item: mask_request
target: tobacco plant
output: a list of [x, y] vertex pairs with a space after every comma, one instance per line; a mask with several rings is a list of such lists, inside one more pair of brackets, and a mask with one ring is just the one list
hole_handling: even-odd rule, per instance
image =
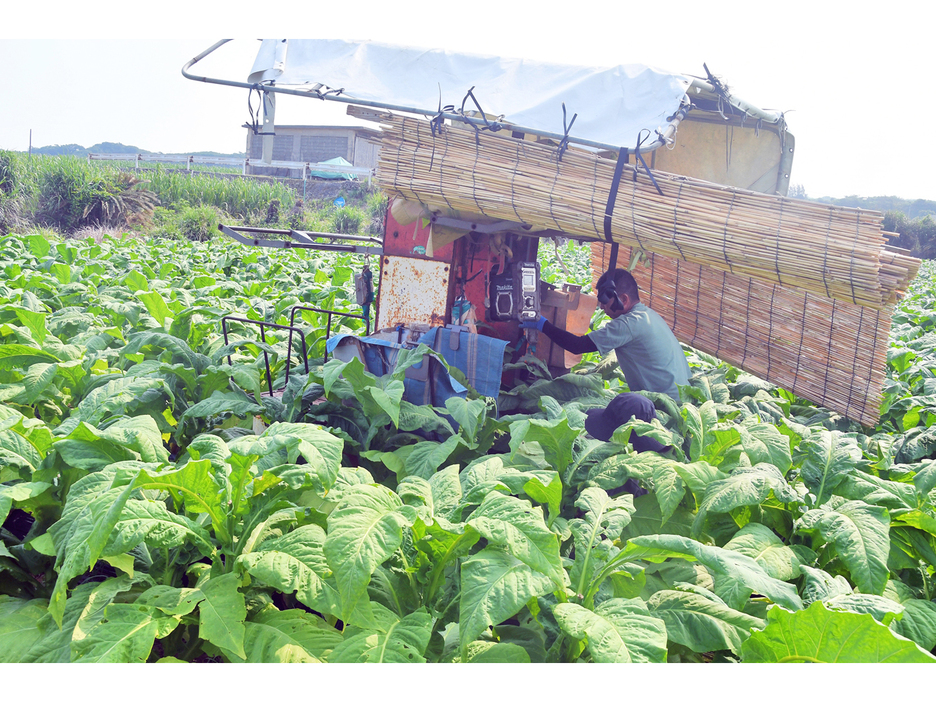
[[[353, 309], [348, 285], [353, 259], [260, 253], [223, 243], [54, 242], [37, 235], [2, 239], [0, 330], [0, 661], [450, 662], [935, 661], [936, 449], [933, 431], [933, 270], [925, 269], [895, 316], [885, 406], [879, 427], [867, 429], [688, 348], [694, 376], [678, 401], [651, 393], [658, 419], [626, 424], [606, 443], [584, 432], [585, 409], [602, 405], [623, 388], [619, 374], [606, 363], [585, 363], [571, 374], [507, 388], [497, 403], [470, 391], [435, 408], [406, 401], [406, 368], [418, 363], [446, 364], [425, 346], [400, 353], [395, 369], [378, 378], [357, 361], [322, 360], [324, 320], [309, 311], [297, 317], [314, 349], [308, 373], [280, 330], [261, 342], [251, 325], [234, 326], [225, 345], [218, 324], [226, 314], [284, 324], [293, 304]], [[633, 431], [674, 446], [666, 455], [634, 453], [627, 440]], [[278, 394], [267, 393], [266, 361]]]

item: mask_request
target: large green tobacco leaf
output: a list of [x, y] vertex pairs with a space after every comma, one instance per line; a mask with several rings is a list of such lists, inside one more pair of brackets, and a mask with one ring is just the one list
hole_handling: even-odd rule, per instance
[[376, 627], [361, 630], [353, 627], [349, 628], [345, 634], [345, 640], [336, 646], [328, 658], [328, 662], [347, 663], [407, 663], [426, 662], [424, 657], [431, 635], [433, 618], [423, 610], [418, 610], [401, 619], [378, 605], [374, 605]]
[[558, 589], [565, 586], [565, 574], [559, 552], [559, 539], [546, 525], [541, 510], [530, 506], [528, 502], [497, 492], [491, 492], [471, 516], [467, 524], [490, 543], [504, 546], [509, 553], [535, 570], [550, 577]]
[[856, 463], [861, 459], [861, 450], [853, 438], [848, 437], [837, 431], [819, 431], [809, 439], [801, 442], [797, 448], [797, 461], [801, 463], [800, 476], [815, 497], [815, 506], [821, 505], [830, 498], [836, 486], [841, 482], [845, 475], [855, 468]]
[[72, 416], [94, 426], [98, 426], [109, 419], [134, 414], [151, 406], [157, 413], [161, 413], [166, 405], [174, 403], [174, 397], [168, 384], [162, 378], [144, 377], [120, 377], [109, 381], [105, 384], [94, 389], [85, 396]]
[[653, 495], [648, 494], [634, 499], [634, 505], [636, 509], [629, 524], [625, 528], [621, 535], [622, 541], [630, 540], [638, 536], [666, 533], [689, 537], [695, 517], [693, 513], [683, 507], [678, 507], [671, 517], [664, 520], [658, 501]]
[[465, 662], [472, 663], [527, 663], [532, 662], [529, 653], [521, 646], [513, 643], [505, 642], [498, 643], [482, 641], [469, 643]]
[[669, 557], [696, 559], [712, 572], [715, 584], [715, 593], [733, 609], [742, 610], [752, 593], [756, 593], [768, 597], [771, 601], [798, 610], [802, 605], [795, 588], [791, 585], [771, 577], [754, 559], [749, 556], [726, 549], [702, 544], [694, 540], [679, 536], [662, 534], [654, 536], [642, 536], [631, 539], [624, 552], [624, 557], [654, 560]]
[[342, 642], [342, 635], [318, 616], [296, 609], [280, 611], [270, 607], [245, 623], [246, 632], [244, 644], [245, 654], [244, 662], [257, 663], [292, 663], [325, 662], [336, 646]]
[[368, 418], [374, 420], [385, 416], [389, 417], [395, 426], [399, 426], [401, 401], [404, 391], [404, 382], [390, 375], [378, 378], [367, 371], [359, 359], [355, 358], [345, 363], [332, 359], [327, 365], [324, 385], [326, 393], [330, 393], [333, 386], [340, 376], [350, 383], [355, 395]]
[[728, 473], [721, 471], [705, 461], [698, 461], [690, 463], [677, 463], [674, 468], [686, 484], [695, 497], [697, 506], [701, 503], [708, 485], [715, 481], [727, 478]]
[[246, 617], [245, 597], [238, 589], [241, 585], [241, 580], [234, 572], [212, 577], [199, 583], [198, 589], [203, 597], [199, 603], [199, 636], [222, 649], [228, 650], [241, 659], [245, 658], [244, 642], [246, 633], [244, 622]]
[[722, 464], [729, 457], [732, 448], [740, 444], [740, 434], [738, 428], [734, 425], [718, 423], [717, 409], [714, 402], [708, 401], [699, 407], [689, 404], [684, 404], [681, 409], [683, 431], [690, 436], [689, 461], [703, 460], [715, 466]]
[[57, 363], [63, 360], [49, 353], [38, 348], [19, 344], [0, 344], [0, 365], [8, 369], [15, 368], [24, 368], [34, 363]]
[[476, 440], [479, 431], [487, 417], [488, 406], [486, 401], [482, 399], [471, 400], [458, 397], [452, 397], [445, 401], [445, 407], [459, 426], [459, 430], [468, 441], [472, 442]]
[[137, 579], [135, 583], [127, 574], [114, 578], [109, 578], [96, 585], [75, 624], [72, 636], [72, 660], [79, 654], [78, 646], [88, 637], [92, 630], [100, 624], [104, 618], [107, 606], [111, 604], [117, 596], [129, 590], [136, 584], [152, 585], [152, 581], [145, 574], [142, 579]]
[[666, 660], [667, 629], [664, 621], [651, 614], [642, 599], [613, 599], [603, 602], [593, 612], [575, 603], [561, 603], [554, 606], [553, 613], [562, 630], [572, 638], [585, 641], [593, 661], [600, 663], [662, 662]]
[[739, 428], [741, 444], [753, 464], [764, 462], [776, 466], [784, 476], [792, 465], [792, 461], [789, 437], [784, 435], [772, 424], [758, 423], [756, 424], [746, 424]]
[[49, 483], [39, 482], [31, 482], [29, 483], [19, 483], [11, 485], [6, 485], [0, 484], [0, 526], [6, 520], [13, 502], [24, 501], [40, 495], [53, 486]]
[[772, 607], [768, 613], [768, 626], [762, 631], [756, 632], [742, 644], [742, 658], [744, 662], [761, 663], [787, 662], [892, 663], [936, 662], [936, 657], [924, 651], [916, 644], [895, 634], [868, 614], [829, 611], [821, 602], [816, 602], [807, 609], [797, 612], [789, 612], [780, 607]]
[[29, 600], [0, 595], [0, 663], [20, 663], [33, 645], [44, 636], [37, 626], [39, 621], [47, 612], [47, 601], [38, 599]]
[[462, 650], [490, 626], [495, 625], [516, 614], [532, 598], [549, 593], [555, 589], [555, 585], [549, 577], [533, 570], [524, 563], [495, 546], [489, 546], [464, 561], [461, 567], [461, 589], [459, 627], [459, 639]]
[[67, 600], [60, 626], [49, 612], [36, 623], [41, 636], [25, 654], [20, 662], [33, 662], [66, 663], [72, 659], [71, 642], [76, 624], [88, 605], [90, 596], [96, 588], [97, 583], [88, 582], [78, 586]]
[[804, 577], [802, 587], [802, 597], [804, 606], [810, 606], [813, 602], [829, 600], [841, 595], [847, 595], [852, 593], [852, 587], [844, 577], [840, 575], [834, 576], [823, 570], [802, 565], [800, 569]]
[[526, 442], [537, 442], [542, 449], [547, 465], [561, 474], [572, 462], [574, 441], [578, 436], [579, 432], [569, 427], [567, 418], [548, 421], [537, 419], [514, 421], [510, 426], [511, 437], [510, 442], [511, 456], [522, 450], [522, 445]]
[[835, 494], [850, 500], [858, 500], [892, 509], [902, 510], [913, 509], [919, 506], [920, 498], [914, 485], [883, 479], [873, 475], [859, 471], [852, 471], [845, 475], [834, 491]]
[[306, 525], [280, 537], [265, 541], [254, 551], [238, 557], [238, 568], [245, 570], [254, 580], [287, 594], [295, 592], [296, 598], [303, 604], [313, 610], [338, 617], [342, 616], [340, 598], [331, 578], [332, 572], [326, 561], [324, 547], [326, 536], [324, 530], [316, 525]]
[[433, 475], [449, 458], [454, 451], [460, 446], [467, 445], [460, 435], [451, 435], [444, 442], [422, 441], [414, 446], [408, 446], [399, 450], [405, 457], [401, 462], [401, 467], [396, 471], [399, 478], [415, 476], [427, 479]]
[[[260, 437], [266, 439], [272, 437], [287, 438], [295, 438], [299, 440], [295, 450], [311, 465], [327, 490], [334, 485], [341, 463], [344, 444], [343, 440], [327, 431], [324, 427], [312, 424], [277, 422], [268, 427]], [[258, 469], [265, 470], [277, 464], [278, 458], [266, 451], [257, 462]], [[297, 455], [291, 454], [281, 463], [294, 463]]]
[[362, 600], [366, 602], [367, 585], [374, 570], [400, 547], [403, 538], [402, 529], [415, 521], [416, 515], [414, 508], [403, 504], [397, 495], [385, 487], [372, 485], [358, 485], [349, 489], [341, 503], [328, 517], [328, 534], [323, 549], [328, 563], [335, 575], [342, 604], [342, 619], [347, 620], [355, 615], [355, 609], [362, 606]]
[[223, 392], [216, 389], [209, 398], [203, 400], [188, 408], [183, 414], [179, 421], [180, 427], [189, 419], [196, 418], [205, 418], [212, 417], [226, 413], [230, 413], [242, 418], [250, 415], [263, 413], [264, 407], [242, 392]]
[[759, 563], [770, 576], [780, 580], [789, 581], [799, 576], [802, 563], [794, 551], [783, 543], [781, 539], [770, 529], [762, 524], [751, 522], [737, 532], [725, 546], [726, 549], [732, 550], [749, 556]]
[[751, 467], [743, 467], [736, 469], [726, 478], [712, 482], [707, 487], [693, 528], [695, 537], [701, 533], [707, 512], [726, 513], [738, 507], [756, 505], [763, 503], [773, 493], [777, 499], [786, 503], [798, 501], [799, 496], [789, 485], [776, 467], [767, 463], [761, 463]]
[[649, 613], [665, 621], [668, 639], [699, 653], [724, 650], [739, 653], [742, 642], [749, 636], [752, 630], [762, 628], [765, 621], [731, 608], [714, 595], [707, 596], [695, 591], [662, 590], [653, 594], [648, 601]]
[[29, 329], [34, 339], [42, 346], [48, 333], [46, 327], [46, 314], [23, 308], [12, 308], [21, 323]]
[[535, 476], [525, 483], [523, 487], [525, 493], [534, 501], [547, 505], [549, 512], [549, 517], [546, 523], [551, 526], [560, 513], [562, 497], [562, 480], [557, 472], [548, 484], [544, 482], [540, 476]]
[[121, 509], [102, 555], [111, 557], [126, 553], [144, 541], [152, 547], [165, 548], [174, 548], [188, 541], [194, 544], [203, 556], [214, 556], [215, 548], [209, 534], [194, 521], [183, 515], [170, 512], [162, 501], [135, 499], [130, 499]]
[[901, 635], [916, 642], [922, 649], [930, 651], [936, 646], [936, 602], [920, 598], [912, 591], [910, 587], [899, 581], [890, 580], [883, 595], [904, 606], [904, 612], [900, 620], [892, 623], [891, 628]]
[[81, 421], [65, 438], [55, 442], [54, 447], [69, 465], [86, 470], [96, 470], [113, 463], [128, 460], [139, 460], [149, 463], [160, 463], [168, 461], [169, 455], [163, 444], [161, 434], [155, 421], [148, 415], [121, 418], [103, 431]]
[[52, 433], [41, 420], [27, 418], [15, 410], [0, 405], [0, 482], [10, 482], [16, 479], [26, 479], [39, 468], [53, 442]]
[[857, 501], [849, 501], [832, 510], [811, 510], [798, 522], [805, 530], [817, 530], [824, 540], [834, 545], [836, 552], [849, 571], [856, 586], [863, 592], [871, 594], [882, 594], [889, 577], [887, 562], [890, 546], [890, 519], [888, 511], [884, 508]]
[[106, 607], [103, 619], [83, 638], [73, 641], [74, 661], [81, 662], [112, 663], [124, 662], [135, 663], [145, 662], [152, 649], [155, 638], [167, 636], [180, 623], [178, 618], [168, 616], [156, 608], [132, 604], [112, 603]]
[[222, 489], [213, 475], [213, 465], [209, 459], [189, 461], [179, 469], [150, 473], [142, 470], [139, 480], [140, 486], [151, 489], [167, 489], [175, 500], [176, 505], [184, 506], [185, 511], [191, 514], [210, 514], [213, 530], [222, 540], [227, 538], [226, 513], [222, 504]]
[[610, 547], [613, 541], [619, 538], [623, 529], [630, 521], [634, 509], [632, 496], [628, 494], [615, 498], [610, 498], [605, 491], [595, 487], [589, 487], [582, 491], [574, 505], [585, 513], [584, 519], [575, 518], [569, 521], [575, 544], [575, 559], [570, 575], [572, 587], [578, 595], [584, 596], [591, 585], [596, 570], [604, 565], [611, 555]]
[[101, 556], [124, 507], [134, 488], [132, 483], [112, 488], [110, 477], [98, 473], [87, 476], [74, 485], [72, 489], [84, 487], [81, 483], [85, 481], [95, 487], [82, 495], [83, 499], [67, 502], [61, 519], [50, 528], [57, 555], [56, 569], [59, 573], [48, 609], [56, 622], [61, 626], [68, 584], [71, 579], [92, 568]]
[[433, 519], [440, 517], [447, 520], [451, 520], [454, 512], [462, 498], [462, 487], [459, 478], [459, 466], [453, 465], [436, 472], [427, 480], [413, 476], [401, 480], [396, 490], [405, 503], [416, 506], [421, 502], [428, 510], [428, 516]]
[[[652, 485], [654, 494], [659, 504], [664, 523], [673, 515], [685, 495], [686, 484], [682, 477], [683, 464], [652, 452], [615, 457], [606, 461], [601, 465], [605, 467], [619, 462], [625, 467], [628, 474], [639, 478], [646, 484]], [[592, 482], [591, 475], [588, 482]]]

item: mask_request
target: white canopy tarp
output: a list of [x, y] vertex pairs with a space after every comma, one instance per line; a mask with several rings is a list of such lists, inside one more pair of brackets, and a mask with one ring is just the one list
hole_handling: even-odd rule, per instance
[[[577, 114], [570, 136], [603, 144], [634, 147], [642, 130], [649, 130], [651, 143], [657, 130], [664, 132], [668, 119], [679, 110], [691, 79], [638, 64], [599, 68], [403, 47], [371, 42], [349, 42], [338, 40], [280, 40], [264, 39], [248, 80], [252, 83], [275, 83], [278, 87], [325, 86], [321, 89], [343, 89], [343, 96], [422, 110], [437, 110], [440, 104], [460, 106], [470, 88], [486, 115], [503, 116], [506, 121], [540, 131], [564, 134], [562, 103], [566, 103], [566, 124]], [[464, 110], [476, 110], [474, 103], [469, 99]]]

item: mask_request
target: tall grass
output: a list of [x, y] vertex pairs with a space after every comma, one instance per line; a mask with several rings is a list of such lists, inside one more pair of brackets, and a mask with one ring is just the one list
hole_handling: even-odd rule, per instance
[[296, 199], [296, 193], [289, 187], [279, 182], [236, 177], [227, 178], [193, 174], [175, 169], [159, 167], [144, 174], [146, 186], [155, 192], [164, 206], [177, 205], [183, 202], [193, 206], [204, 205], [214, 206], [232, 216], [244, 218], [265, 214], [271, 201], [292, 202]]

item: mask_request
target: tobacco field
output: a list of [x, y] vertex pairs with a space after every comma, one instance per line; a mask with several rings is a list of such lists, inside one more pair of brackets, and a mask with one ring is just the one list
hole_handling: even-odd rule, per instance
[[[403, 401], [403, 371], [430, 352], [424, 347], [403, 352], [394, 372], [375, 378], [357, 361], [323, 360], [326, 318], [306, 309], [295, 317], [309, 345], [308, 373], [283, 330], [267, 330], [264, 343], [253, 326], [231, 321], [226, 344], [220, 322], [227, 314], [286, 325], [294, 305], [356, 313], [352, 277], [362, 261], [338, 254], [253, 249], [223, 240], [62, 239], [14, 231], [0, 242], [0, 662], [869, 662], [936, 662], [936, 268], [927, 261], [894, 316], [884, 408], [877, 428], [862, 427], [714, 359], [686, 349], [694, 376], [679, 402], [651, 393], [659, 419], [626, 424], [606, 444], [584, 433], [584, 410], [606, 404], [623, 386], [618, 367], [592, 356], [561, 378], [534, 367], [539, 377], [504, 388], [498, 404], [472, 393], [440, 408]], [[668, 456], [634, 453], [626, 441], [634, 431], [676, 446]], [[361, 320], [345, 319], [338, 331], [362, 333]], [[267, 392], [264, 350], [269, 360], [277, 396]], [[634, 478], [647, 493], [635, 497], [621, 487]]]

